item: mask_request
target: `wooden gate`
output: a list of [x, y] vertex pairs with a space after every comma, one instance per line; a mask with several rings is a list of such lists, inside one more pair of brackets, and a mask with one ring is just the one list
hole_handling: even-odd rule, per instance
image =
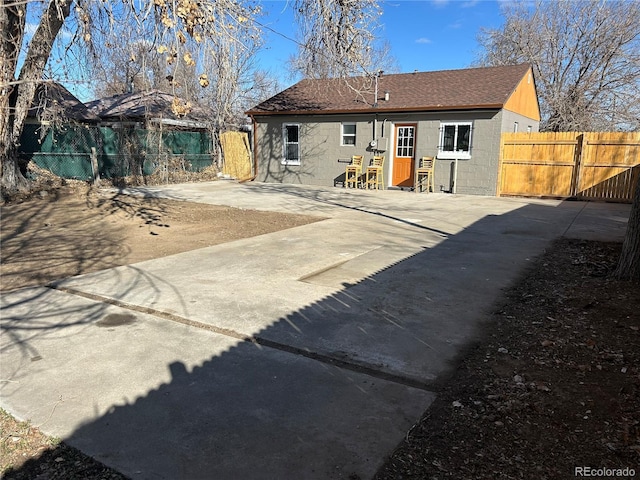
[[251, 151], [249, 143], [248, 134], [244, 132], [230, 131], [220, 134], [220, 141], [222, 148], [224, 158], [223, 173], [231, 176], [239, 180], [245, 180], [251, 178], [252, 174]]
[[501, 139], [501, 153], [498, 186], [498, 195], [506, 196], [572, 197], [582, 199], [631, 202], [635, 184], [640, 176], [640, 132], [623, 133], [619, 132], [559, 132], [557, 133], [503, 133]]

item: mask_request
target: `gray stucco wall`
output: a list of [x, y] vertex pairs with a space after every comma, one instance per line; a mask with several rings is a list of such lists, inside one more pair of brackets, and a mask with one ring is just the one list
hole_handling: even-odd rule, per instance
[[[285, 116], [256, 117], [257, 126], [256, 130], [258, 169], [257, 180], [267, 182], [291, 183], [321, 185], [342, 185], [345, 168], [352, 155], [365, 155], [366, 164], [375, 153], [368, 145], [372, 139], [388, 138], [388, 149], [382, 152], [385, 156], [385, 183], [389, 187], [391, 179], [394, 125], [398, 123], [417, 123], [415, 158], [438, 155], [441, 122], [472, 122], [471, 158], [456, 161], [452, 159], [438, 159], [435, 168], [435, 191], [450, 191], [455, 184], [455, 192], [465, 194], [496, 195], [500, 138], [501, 131], [513, 131], [513, 122], [518, 121], [526, 131], [526, 125], [537, 125], [529, 119], [510, 112], [493, 110], [489, 111], [447, 112], [364, 115]], [[282, 126], [287, 123], [300, 124], [301, 161], [299, 165], [282, 165], [283, 149]], [[356, 122], [356, 146], [341, 146], [341, 122]], [[378, 128], [374, 133], [374, 125]]]
[[[257, 118], [258, 123], [256, 131], [257, 141], [258, 172], [257, 179], [266, 182], [290, 183], [320, 185], [333, 185], [337, 182], [342, 183], [346, 165], [350, 162], [352, 155], [366, 155], [367, 160], [374, 153], [367, 147], [373, 136], [373, 119], [369, 117], [344, 115], [329, 118], [318, 116], [311, 117], [281, 116]], [[282, 129], [284, 124], [300, 124], [300, 140], [301, 160], [300, 165], [283, 165], [283, 136]], [[356, 146], [341, 146], [341, 122], [356, 123]]]
[[469, 121], [473, 122], [471, 140], [470, 159], [444, 159], [438, 158], [436, 162], [435, 181], [436, 190], [446, 191], [465, 194], [492, 195], [496, 194], [498, 158], [500, 134], [500, 112], [492, 111], [484, 111], [480, 112], [465, 112], [441, 114], [428, 125], [428, 130], [436, 136], [430, 146], [434, 145], [428, 155], [436, 155], [440, 132], [440, 123], [445, 122], [460, 122]]
[[518, 124], [518, 132], [525, 133], [528, 131], [528, 127], [531, 127], [530, 132], [539, 132], [539, 121], [534, 120], [519, 114], [507, 110], [503, 110], [502, 119], [502, 132], [515, 132], [514, 128], [516, 121]]

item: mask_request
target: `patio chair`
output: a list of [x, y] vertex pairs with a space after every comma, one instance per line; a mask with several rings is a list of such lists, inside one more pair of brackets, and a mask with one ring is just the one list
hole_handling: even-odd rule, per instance
[[383, 168], [385, 156], [374, 156], [372, 160], [370, 165], [366, 168], [365, 183], [367, 189], [371, 188], [380, 189], [384, 189]]
[[416, 171], [414, 189], [415, 192], [422, 192], [426, 190], [427, 193], [434, 191], [434, 175], [435, 157], [422, 157], [419, 162], [419, 165]]
[[354, 155], [350, 164], [346, 167], [345, 174], [345, 187], [350, 187], [350, 184], [353, 184], [352, 187], [357, 189], [358, 184], [362, 184], [362, 176], [363, 172], [362, 170], [364, 157], [361, 155]]

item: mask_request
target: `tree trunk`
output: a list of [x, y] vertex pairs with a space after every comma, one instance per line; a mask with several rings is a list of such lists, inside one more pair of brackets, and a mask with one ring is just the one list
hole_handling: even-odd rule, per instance
[[15, 101], [17, 94], [17, 86], [15, 74], [20, 49], [24, 36], [26, 16], [26, 4], [15, 0], [6, 0], [0, 8], [0, 185], [2, 193], [6, 190], [12, 191], [24, 187], [25, 180], [20, 171], [17, 159], [16, 141], [12, 138]]
[[633, 201], [622, 251], [617, 268], [614, 274], [616, 278], [629, 280], [640, 281], [640, 177], [637, 180]]
[[17, 61], [24, 36], [26, 12], [25, 3], [19, 0], [8, 0], [0, 9], [0, 29], [2, 31], [0, 43], [0, 186], [4, 193], [13, 193], [27, 188], [28, 183], [21, 170], [18, 155], [19, 144], [28, 111], [33, 102], [37, 85], [41, 82], [44, 69], [51, 53], [54, 41], [71, 10], [73, 0], [51, 0], [43, 13], [39, 24], [29, 44], [25, 59], [19, 74], [16, 80]]

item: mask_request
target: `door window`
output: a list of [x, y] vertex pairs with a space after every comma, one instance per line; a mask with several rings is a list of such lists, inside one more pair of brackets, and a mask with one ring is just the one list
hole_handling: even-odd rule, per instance
[[415, 126], [401, 126], [397, 128], [397, 134], [396, 157], [409, 157], [413, 158], [414, 154]]

